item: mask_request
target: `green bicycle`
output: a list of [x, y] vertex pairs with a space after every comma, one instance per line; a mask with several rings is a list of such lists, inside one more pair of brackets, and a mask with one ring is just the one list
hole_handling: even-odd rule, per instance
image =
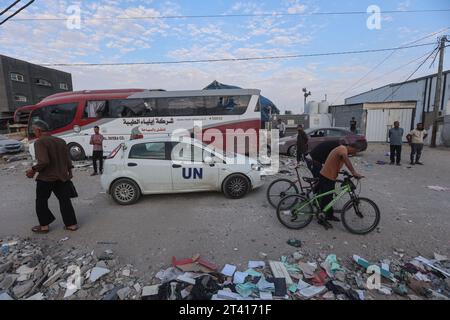
[[[301, 229], [309, 225], [315, 215], [319, 221], [324, 218], [324, 214], [330, 210], [337, 201], [347, 194], [350, 196], [350, 200], [346, 202], [340, 211], [341, 215], [341, 220], [344, 226], [350, 233], [363, 235], [372, 232], [378, 225], [380, 221], [380, 211], [376, 203], [367, 198], [360, 197], [356, 194], [357, 186], [352, 180], [354, 177], [347, 172], [339, 172], [345, 176], [344, 180], [336, 180], [341, 183], [341, 187], [325, 193], [320, 194], [294, 195], [289, 195], [281, 199], [277, 207], [277, 216], [280, 222], [289, 229]], [[320, 199], [331, 194], [335, 194], [334, 200], [322, 209], [320, 205]], [[313, 184], [316, 179], [305, 179], [308, 183]]]

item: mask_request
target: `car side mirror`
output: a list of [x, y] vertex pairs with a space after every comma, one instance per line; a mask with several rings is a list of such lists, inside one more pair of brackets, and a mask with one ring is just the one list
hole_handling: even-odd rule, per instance
[[205, 157], [204, 162], [207, 164], [213, 164], [214, 162], [213, 158], [209, 157]]

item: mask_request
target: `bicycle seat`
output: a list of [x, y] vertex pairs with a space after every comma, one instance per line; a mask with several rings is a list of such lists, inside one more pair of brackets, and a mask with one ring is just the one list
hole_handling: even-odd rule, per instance
[[316, 178], [303, 177], [303, 180], [307, 183], [314, 184], [318, 182], [319, 180], [320, 179]]

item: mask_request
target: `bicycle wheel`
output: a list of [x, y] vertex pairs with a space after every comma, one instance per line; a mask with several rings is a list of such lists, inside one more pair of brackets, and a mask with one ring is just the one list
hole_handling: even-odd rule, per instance
[[310, 224], [312, 220], [315, 213], [313, 206], [309, 203], [307, 203], [308, 199], [302, 196], [298, 195], [290, 195], [283, 198], [278, 205], [277, 210], [277, 217], [280, 222], [286, 227], [290, 229], [300, 229], [305, 227]]
[[341, 216], [341, 219], [344, 226], [350, 233], [363, 235], [371, 232], [376, 228], [380, 221], [380, 211], [378, 207], [372, 200], [365, 198], [359, 198], [350, 200], [344, 205]]
[[267, 190], [267, 198], [269, 202], [273, 208], [277, 208], [278, 205], [281, 199], [289, 195], [296, 195], [299, 193], [298, 188], [294, 182], [288, 179], [277, 179], [270, 184]]

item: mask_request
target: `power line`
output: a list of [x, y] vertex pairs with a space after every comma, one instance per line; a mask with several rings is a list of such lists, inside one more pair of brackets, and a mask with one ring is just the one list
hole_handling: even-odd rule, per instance
[[[222, 14], [200, 15], [172, 15], [150, 16], [119, 17], [96, 17], [83, 19], [86, 21], [113, 20], [140, 20], [163, 19], [189, 19], [212, 18], [227, 18], [250, 17], [275, 17], [298, 16], [317, 16], [340, 15], [367, 15], [368, 11], [345, 11], [341, 12], [314, 12], [292, 13], [280, 13], [282, 12], [266, 13], [240, 14]], [[450, 12], [450, 9], [429, 9], [427, 10], [392, 10], [379, 12], [382, 14], [421, 13]], [[26, 18], [14, 19], [14, 21], [56, 21], [67, 20], [67, 17], [58, 17], [56, 18]]]
[[2, 15], [8, 11], [18, 3], [22, 0], [16, 0], [15, 2], [10, 5], [2, 11], [0, 12], [0, 16]]
[[426, 62], [435, 52], [435, 51], [439, 49], [439, 46], [432, 51], [412, 73], [408, 76], [406, 80], [402, 83], [387, 97], [382, 101], [385, 102], [390, 98], [394, 96], [394, 95], [405, 83], [406, 82], [411, 79], [411, 78]]
[[389, 48], [352, 51], [337, 52], [319, 53], [306, 54], [284, 55], [275, 56], [255, 57], [233, 58], [211, 59], [190, 60], [168, 61], [142, 62], [105, 63], [54, 63], [40, 64], [44, 66], [72, 66], [76, 67], [78, 66], [82, 67], [87, 66], [116, 66], [139, 65], [153, 65], [174, 64], [197, 63], [229, 62], [261, 60], [273, 60], [288, 59], [308, 57], [316, 57], [325, 56], [342, 55], [355, 54], [372, 53], [406, 49], [433, 45], [435, 43], [426, 43], [417, 45]]
[[[371, 69], [364, 75], [358, 80], [348, 88], [342, 92], [341, 93], [336, 99], [335, 98], [332, 104], [333, 104], [344, 95], [344, 94], [353, 89], [355, 89], [355, 85], [359, 83], [375, 70], [376, 70], [394, 55], [397, 51], [398, 50], [394, 50], [388, 55], [380, 62]], [[448, 27], [435, 32], [434, 32], [414, 41], [404, 44], [407, 45], [411, 45], [426, 39], [443, 32], [449, 30], [450, 30], [450, 27]]]
[[25, 9], [32, 4], [35, 0], [32, 0], [28, 2], [28, 3], [17, 10], [11, 15], [9, 16], [1, 22], [0, 21], [0, 25], [2, 25], [6, 22], [11, 19], [18, 14], [23, 10]]

